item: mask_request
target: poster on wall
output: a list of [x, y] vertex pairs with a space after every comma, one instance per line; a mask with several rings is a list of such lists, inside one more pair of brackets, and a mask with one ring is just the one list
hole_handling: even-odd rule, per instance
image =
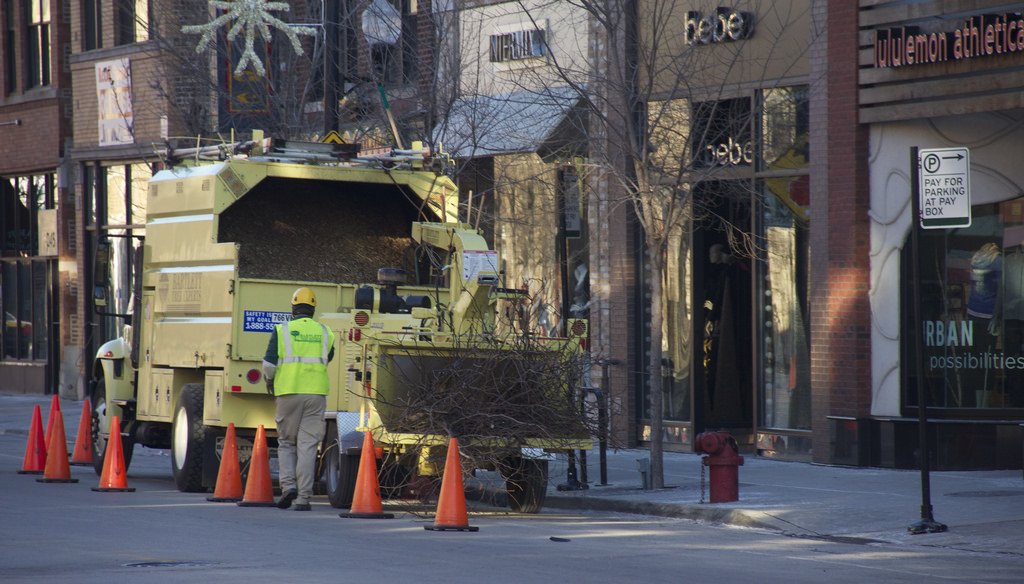
[[133, 127], [134, 123], [131, 89], [131, 79], [130, 60], [126, 58], [97, 62], [95, 66], [96, 73], [97, 109], [99, 137], [98, 142], [99, 146], [114, 146], [134, 143]]
[[38, 255], [42, 257], [55, 257], [58, 255], [57, 230], [57, 209], [40, 209], [37, 213]]

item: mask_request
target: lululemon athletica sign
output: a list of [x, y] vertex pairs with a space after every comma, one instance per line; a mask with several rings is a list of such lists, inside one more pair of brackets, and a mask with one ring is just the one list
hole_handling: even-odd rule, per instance
[[1024, 16], [1018, 13], [976, 15], [964, 20], [958, 28], [949, 31], [923, 32], [916, 26], [904, 26], [876, 31], [873, 52], [873, 63], [875, 68], [891, 68], [956, 61], [1000, 55], [1024, 53]]

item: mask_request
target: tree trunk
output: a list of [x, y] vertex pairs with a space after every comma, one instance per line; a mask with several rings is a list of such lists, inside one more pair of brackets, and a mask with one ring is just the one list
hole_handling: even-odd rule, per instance
[[662, 365], [662, 322], [663, 318], [662, 287], [665, 260], [658, 242], [652, 242], [649, 237], [647, 246], [651, 269], [650, 274], [651, 306], [649, 358], [648, 368], [649, 372], [651, 436], [650, 445], [651, 472], [650, 483], [653, 489], [664, 488], [663, 445], [663, 388]]

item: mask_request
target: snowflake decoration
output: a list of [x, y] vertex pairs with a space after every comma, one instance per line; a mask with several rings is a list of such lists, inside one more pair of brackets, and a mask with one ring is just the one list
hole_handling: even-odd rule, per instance
[[235, 71], [236, 76], [251, 65], [256, 73], [263, 77], [266, 73], [263, 64], [254, 51], [254, 44], [257, 32], [263, 41], [269, 44], [272, 40], [270, 27], [276, 28], [286, 35], [297, 54], [302, 55], [303, 51], [297, 34], [316, 35], [315, 31], [308, 28], [294, 28], [271, 14], [272, 11], [290, 11], [290, 5], [284, 2], [261, 0], [209, 0], [210, 8], [227, 11], [206, 24], [182, 26], [182, 32], [189, 34], [202, 34], [195, 51], [200, 54], [206, 47], [215, 44], [215, 36], [220, 28], [233, 22], [227, 34], [227, 41], [232, 42], [244, 30], [245, 37], [244, 51]]

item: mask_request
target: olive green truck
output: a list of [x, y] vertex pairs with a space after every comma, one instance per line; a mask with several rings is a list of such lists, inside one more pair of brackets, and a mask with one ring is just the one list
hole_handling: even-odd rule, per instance
[[[500, 287], [497, 256], [477, 230], [457, 221], [458, 190], [449, 178], [431, 169], [432, 159], [415, 151], [374, 159], [358, 159], [350, 149], [257, 140], [238, 153], [180, 161], [155, 174], [149, 184], [144, 235], [134, 257], [132, 300], [123, 335], [100, 346], [91, 368], [92, 432], [95, 466], [101, 472], [111, 418], [118, 416], [126, 465], [136, 445], [170, 449], [172, 472], [179, 491], [202, 491], [214, 488], [223, 440], [230, 422], [236, 427], [244, 469], [257, 427], [264, 425], [273, 450], [275, 439], [274, 401], [261, 377], [261, 362], [273, 326], [290, 318], [290, 297], [298, 286], [310, 287], [318, 297], [317, 319], [336, 333], [335, 356], [330, 363], [325, 439], [320, 452], [321, 488], [335, 507], [350, 506], [364, 429], [371, 431], [378, 450], [383, 492], [395, 495], [441, 473], [449, 435], [458, 432], [470, 460], [503, 473], [512, 509], [536, 513], [544, 503], [550, 453], [591, 446], [586, 430], [550, 420], [503, 427], [492, 436], [460, 423], [473, 417], [444, 407], [431, 396], [466, 390], [450, 387], [464, 381], [475, 385], [464, 407], [484, 409], [516, 402], [519, 412], [564, 410], [562, 395], [574, 392], [573, 364], [581, 361], [587, 333], [586, 320], [569, 320], [565, 337], [540, 339], [501, 323], [499, 308], [522, 300], [522, 291]], [[98, 252], [95, 301], [100, 312], [107, 305], [107, 257]], [[534, 388], [554, 370], [571, 378]], [[487, 412], [491, 419], [514, 418], [518, 412]], [[512, 386], [521, 388], [514, 399], [506, 396]]]

